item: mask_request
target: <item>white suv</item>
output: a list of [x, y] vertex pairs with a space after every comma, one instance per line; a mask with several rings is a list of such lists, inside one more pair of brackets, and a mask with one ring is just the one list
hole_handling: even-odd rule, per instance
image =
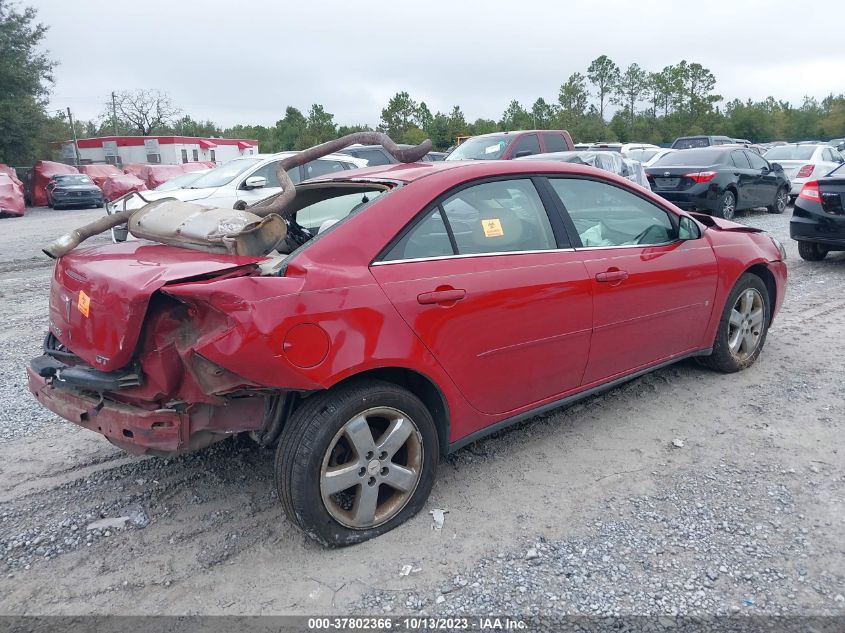
[[[281, 160], [298, 152], [284, 152], [275, 154], [259, 154], [236, 158], [203, 174], [187, 187], [168, 191], [144, 191], [139, 195], [128, 195], [106, 205], [106, 212], [110, 214], [127, 209], [139, 208], [145, 204], [144, 199], [148, 201], [170, 198], [188, 202], [199, 202], [203, 205], [225, 208], [242, 208], [282, 191], [276, 174], [277, 164]], [[295, 185], [307, 179], [335, 172], [367, 166], [368, 161], [341, 154], [331, 154], [287, 171]]]

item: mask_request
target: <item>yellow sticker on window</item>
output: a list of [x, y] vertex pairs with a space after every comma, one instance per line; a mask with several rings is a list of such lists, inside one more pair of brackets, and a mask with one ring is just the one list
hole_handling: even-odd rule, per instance
[[84, 291], [80, 290], [77, 304], [77, 308], [84, 317], [88, 318], [89, 314], [90, 302], [90, 298]]
[[484, 233], [486, 237], [498, 237], [504, 235], [501, 223], [499, 219], [487, 219], [481, 221], [483, 227]]

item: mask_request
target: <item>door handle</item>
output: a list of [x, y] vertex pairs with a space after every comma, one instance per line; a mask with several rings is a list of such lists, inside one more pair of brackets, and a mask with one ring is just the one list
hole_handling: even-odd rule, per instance
[[464, 298], [466, 294], [465, 289], [457, 289], [449, 287], [438, 289], [434, 291], [419, 294], [417, 298], [419, 304], [425, 305], [434, 304], [452, 304]]
[[597, 282], [605, 283], [618, 284], [626, 280], [629, 275], [627, 271], [617, 270], [609, 270], [609, 271], [597, 273], [595, 278]]

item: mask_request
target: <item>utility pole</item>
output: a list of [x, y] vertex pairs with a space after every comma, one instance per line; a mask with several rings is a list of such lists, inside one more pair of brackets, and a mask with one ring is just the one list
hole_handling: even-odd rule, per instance
[[112, 91], [111, 96], [112, 102], [112, 106], [113, 132], [115, 136], [118, 136], [117, 124], [116, 109], [116, 95], [114, 91]]
[[67, 111], [68, 117], [71, 129], [73, 135], [74, 153], [75, 166], [79, 166], [80, 162], [78, 143], [76, 132], [70, 108], [68, 106]]

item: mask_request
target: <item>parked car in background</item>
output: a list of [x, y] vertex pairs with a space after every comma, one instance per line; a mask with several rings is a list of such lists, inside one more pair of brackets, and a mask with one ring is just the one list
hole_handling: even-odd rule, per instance
[[189, 186], [210, 170], [211, 169], [204, 169], [183, 174], [166, 181], [155, 188], [154, 191], [172, 191], [185, 188]]
[[[641, 160], [645, 168], [649, 167], [656, 163], [659, 159], [665, 155], [677, 151], [670, 148], [660, 148], [653, 153], [648, 158], [643, 161]], [[643, 155], [647, 156], [650, 151], [648, 150], [643, 150]]]
[[[397, 159], [392, 156], [385, 148], [380, 145], [369, 145], [355, 144], [338, 151], [338, 153], [344, 154], [367, 161], [367, 166], [374, 166], [392, 164], [398, 163]], [[425, 162], [433, 162], [445, 159], [446, 153], [433, 151], [426, 154], [422, 160]], [[410, 148], [415, 146], [407, 144], [398, 144], [400, 148]]]
[[103, 195], [101, 189], [93, 182], [89, 176], [82, 174], [66, 174], [53, 176], [45, 188], [48, 207], [55, 209], [71, 207], [90, 207], [103, 205]]
[[793, 200], [797, 197], [805, 183], [823, 176], [840, 165], [845, 161], [840, 153], [834, 148], [826, 144], [819, 143], [815, 144], [796, 143], [777, 146], [767, 151], [763, 157], [767, 160], [775, 162], [780, 164], [791, 183], [790, 195]]
[[463, 160], [507, 160], [535, 154], [575, 150], [574, 144], [568, 132], [564, 130], [525, 130], [519, 131], [486, 134], [470, 138], [459, 145], [445, 158], [446, 161]]
[[[297, 152], [284, 152], [275, 154], [258, 154], [235, 158], [203, 174], [192, 183], [184, 188], [172, 190], [143, 192], [141, 197], [132, 193], [106, 205], [106, 212], [110, 214], [127, 209], [139, 208], [149, 201], [172, 197], [185, 202], [201, 201], [203, 205], [242, 209], [267, 197], [281, 192], [281, 186], [276, 174], [278, 162]], [[331, 154], [287, 171], [294, 184], [318, 176], [366, 166], [366, 161], [343, 154]], [[126, 225], [112, 229], [113, 241], [123, 241], [127, 239]]]
[[23, 185], [17, 178], [4, 171], [0, 171], [0, 217], [8, 217], [12, 216], [19, 217], [24, 215], [25, 211], [25, 204], [23, 192]]
[[833, 147], [841, 153], [845, 153], [845, 138], [835, 138], [827, 142], [827, 144]]
[[681, 150], [664, 156], [645, 171], [654, 192], [684, 209], [702, 209], [720, 218], [731, 219], [738, 210], [765, 206], [770, 213], [782, 213], [787, 207], [790, 182], [779, 165], [770, 163], [754, 152], [744, 148], [709, 147], [705, 148]]
[[675, 140], [670, 148], [675, 149], [682, 149], [699, 148], [725, 144], [731, 144], [735, 142], [732, 138], [725, 136], [690, 136], [686, 137], [680, 137]]
[[477, 161], [464, 163], [408, 164], [333, 171], [302, 185], [284, 213], [294, 224], [307, 227], [330, 204], [337, 222], [317, 238], [267, 255], [237, 256], [142, 241], [77, 249], [56, 260], [50, 296], [49, 331], [42, 354], [27, 367], [29, 389], [44, 407], [132, 452], [165, 455], [199, 449], [239, 433], [251, 433], [266, 445], [276, 447], [275, 481], [285, 513], [306, 535], [330, 546], [348, 546], [393, 530], [425, 507], [441, 457], [497, 430], [691, 356], [718, 372], [739, 372], [756, 362], [783, 300], [787, 274], [783, 247], [759, 229], [686, 213], [619, 176], [578, 165], [544, 161]]
[[790, 236], [797, 241], [800, 256], [807, 261], [818, 261], [824, 259], [830, 251], [845, 251], [845, 165], [840, 165], [829, 173], [804, 184], [796, 199], [790, 224]]
[[643, 167], [641, 163], [624, 157], [621, 153], [613, 151], [605, 151], [578, 150], [574, 151], [539, 154], [526, 157], [522, 157], [516, 160], [547, 160], [587, 165], [619, 175], [649, 190], [650, 186]]

